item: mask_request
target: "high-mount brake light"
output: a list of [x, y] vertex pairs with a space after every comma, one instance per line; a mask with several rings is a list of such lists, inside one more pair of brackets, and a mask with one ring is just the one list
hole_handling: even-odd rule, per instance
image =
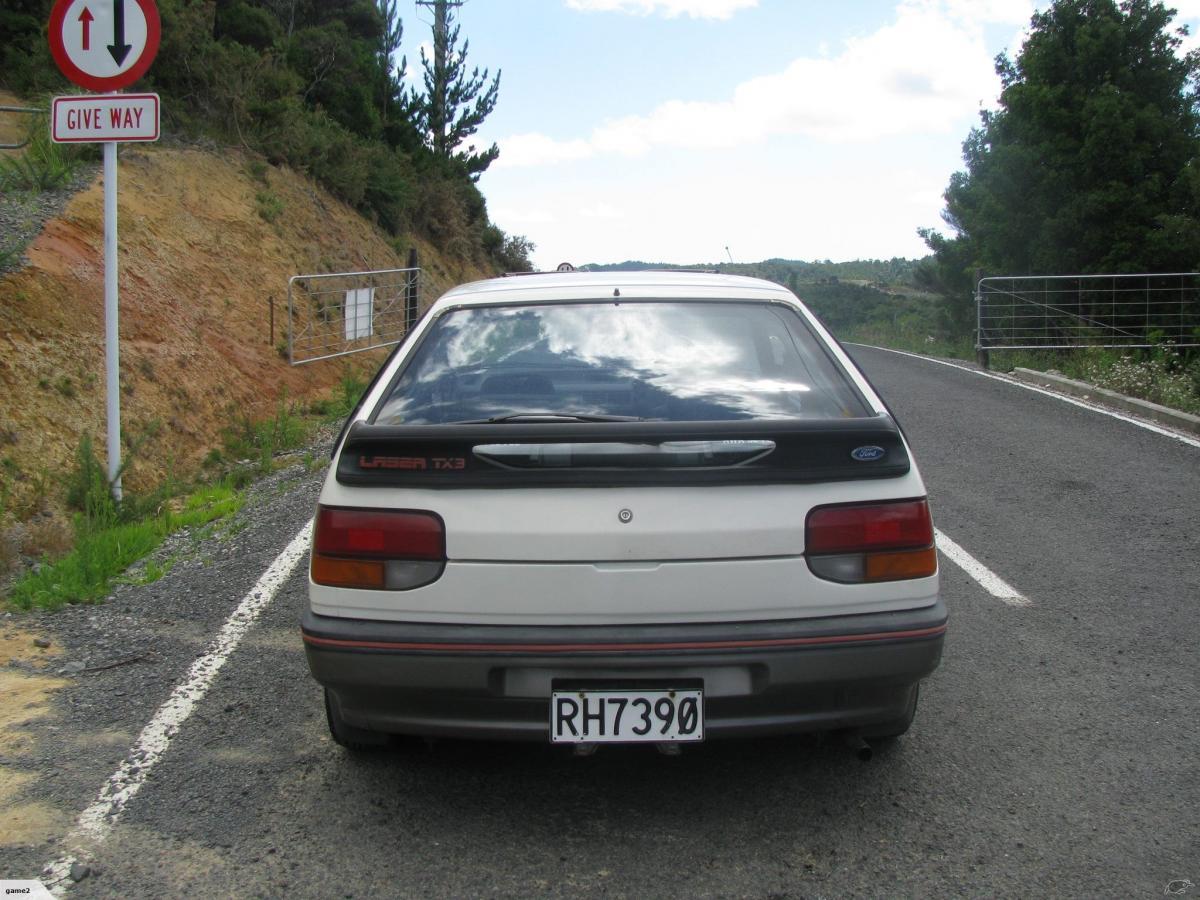
[[332, 508], [321, 506], [317, 513], [310, 573], [315, 583], [333, 586], [385, 590], [404, 590], [426, 585], [440, 577], [446, 562], [444, 525], [440, 517], [428, 512]]
[[805, 551], [810, 569], [821, 578], [844, 583], [878, 582], [926, 577], [936, 574], [937, 562], [932, 523], [927, 502], [923, 499], [818, 507], [810, 511], [806, 522]]

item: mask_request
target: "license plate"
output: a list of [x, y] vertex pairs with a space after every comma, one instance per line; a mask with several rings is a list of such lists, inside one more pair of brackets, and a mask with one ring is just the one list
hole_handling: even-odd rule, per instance
[[703, 740], [703, 691], [698, 689], [683, 690], [574, 690], [554, 691], [551, 695], [551, 742], [556, 743], [576, 743], [691, 742]]

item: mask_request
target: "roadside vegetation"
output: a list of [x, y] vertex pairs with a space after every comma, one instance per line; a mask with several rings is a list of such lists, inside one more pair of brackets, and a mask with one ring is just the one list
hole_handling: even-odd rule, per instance
[[[62, 488], [66, 504], [74, 513], [69, 534], [56, 529], [30, 536], [22, 549], [5, 548], [6, 495], [0, 480], [0, 577], [21, 565], [21, 557], [36, 552], [40, 558], [13, 583], [5, 602], [18, 609], [57, 608], [65, 604], [96, 602], [108, 595], [114, 582], [125, 579], [145, 585], [165, 575], [172, 562], [149, 560], [134, 577], [125, 575], [132, 566], [151, 555], [168, 536], [183, 529], [196, 529], [226, 520], [241, 508], [246, 485], [284, 465], [301, 464], [308, 472], [323, 467], [327, 461], [309, 451], [299, 458], [289, 454], [312, 444], [320, 431], [335, 427], [350, 413], [367, 385], [361, 370], [347, 362], [341, 382], [331, 397], [303, 403], [281, 399], [272, 417], [257, 421], [244, 417], [235, 420], [225, 432], [223, 447], [210, 453], [202, 476], [185, 484], [170, 480], [143, 496], [127, 493], [119, 505], [113, 501], [105, 468], [97, 458], [90, 436], [85, 436], [78, 447], [74, 467]], [[45, 491], [53, 490], [47, 479]]]
[[[211, 3], [159, 0], [163, 40], [151, 71], [133, 89], [157, 91], [163, 99], [165, 137], [211, 140], [254, 152], [273, 165], [285, 165], [307, 174], [397, 239], [415, 233], [462, 259], [502, 271], [529, 270], [530, 241], [518, 235], [508, 235], [489, 221], [485, 200], [474, 182], [500, 154], [496, 145], [477, 151], [472, 138], [499, 101], [500, 77], [467, 65], [468, 41], [460, 37], [453, 4], [447, 7], [445, 27], [434, 29], [434, 52], [420, 59], [425, 81], [419, 89], [406, 86], [406, 60], [395, 61], [404, 31], [397, 0], [332, 3], [283, 4], [258, 0]], [[28, 98], [73, 92], [53, 62], [44, 36], [51, 0], [10, 0], [0, 12], [0, 86]], [[0, 178], [30, 190], [46, 190], [66, 174], [73, 151], [49, 143], [43, 122], [38, 143], [5, 164]], [[270, 223], [284, 212], [277, 199], [266, 192], [258, 198], [258, 213]]]
[[[923, 282], [933, 261], [894, 260], [840, 263], [773, 260], [764, 263], [726, 266], [722, 270], [765, 278], [784, 285], [796, 293], [842, 342], [867, 344], [944, 358], [972, 361], [976, 359], [974, 330], [960, 322], [962, 316], [944, 296], [927, 288]], [[1153, 346], [1143, 349], [1082, 348], [1073, 350], [1048, 350], [992, 351], [990, 363], [994, 370], [1006, 372], [1018, 367], [1055, 372], [1077, 380], [1193, 414], [1200, 414], [1200, 351], [1174, 345], [1159, 332], [1146, 336]]]
[[[972, 285], [967, 280], [962, 288], [947, 292], [937, 276], [938, 260], [929, 256], [922, 260], [895, 259], [839, 262], [772, 259], [755, 264], [719, 264], [722, 272], [762, 278], [784, 285], [798, 295], [840, 341], [873, 345], [938, 357], [974, 362], [976, 358]], [[1006, 372], [1018, 367], [1061, 373], [1067, 377], [1194, 414], [1200, 414], [1200, 350], [1175, 346], [1159, 331], [1146, 335], [1150, 348], [1123, 350], [1103, 348], [1032, 351], [992, 351], [990, 367]], [[635, 271], [654, 268], [713, 268], [712, 263], [680, 266], [630, 261], [616, 264], [583, 266], [593, 271]]]
[[[966, 360], [975, 359], [975, 280], [980, 275], [1029, 275], [1200, 272], [1200, 53], [1186, 52], [1169, 4], [1142, 0], [1055, 0], [1035, 15], [1019, 53], [999, 55], [995, 64], [1003, 88], [997, 109], [985, 111], [963, 143], [964, 170], [953, 174], [944, 194], [946, 235], [929, 227], [919, 231], [934, 255], [920, 261], [892, 260], [835, 265], [771, 260], [757, 265], [720, 267], [768, 277], [795, 290], [841, 339]], [[1180, 313], [1183, 328], [1179, 334], [1155, 333], [1153, 324], [1140, 337], [1149, 348], [1121, 350], [1094, 348], [1065, 351], [992, 351], [990, 364], [999, 371], [1018, 367], [1058, 371], [1069, 377], [1193, 413], [1200, 411], [1200, 350], [1178, 346], [1200, 333], [1200, 291], [1192, 291]], [[1142, 312], [1135, 297], [1093, 317], [1101, 324], [1127, 324]]]
[[[1057, 0], [1033, 16], [1028, 37], [1017, 55], [1000, 54], [995, 65], [1003, 88], [997, 110], [986, 110], [963, 144], [964, 169], [950, 177], [943, 216], [950, 237], [926, 228], [921, 233], [934, 254], [914, 271], [914, 283], [939, 296], [941, 312], [929, 333], [939, 341], [949, 336], [963, 357], [961, 342], [974, 336], [973, 286], [978, 273], [1002, 275], [1200, 272], [1200, 54], [1185, 51], [1169, 5], [1147, 0]], [[1192, 413], [1200, 411], [1200, 352], [1173, 344], [1184, 337], [1151, 332], [1141, 335], [1149, 349], [992, 352], [995, 368], [1055, 369], [1070, 377]], [[1185, 331], [1200, 332], [1200, 297], [1194, 292], [1180, 311]], [[1138, 308], [1117, 303], [1095, 318], [1102, 324], [1135, 321]]]
[[[35, 115], [29, 114], [26, 134], [28, 141], [20, 154], [12, 156], [0, 155], [0, 192], [22, 191], [41, 193], [58, 189], [68, 184], [84, 162], [98, 158], [97, 145], [59, 144], [51, 141], [48, 114], [43, 112]], [[45, 98], [38, 108], [48, 108], [50, 98]]]

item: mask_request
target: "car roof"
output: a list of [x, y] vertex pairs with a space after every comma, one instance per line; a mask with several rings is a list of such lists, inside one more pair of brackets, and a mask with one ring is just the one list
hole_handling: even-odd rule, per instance
[[437, 306], [451, 305], [537, 302], [552, 299], [576, 299], [620, 297], [627, 299], [667, 298], [740, 299], [794, 298], [785, 288], [773, 282], [751, 277], [702, 272], [670, 270], [615, 272], [576, 272], [525, 274], [478, 281], [458, 286], [440, 297]]

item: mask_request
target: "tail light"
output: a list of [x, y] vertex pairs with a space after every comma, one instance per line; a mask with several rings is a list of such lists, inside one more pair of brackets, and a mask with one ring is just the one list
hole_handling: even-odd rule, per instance
[[819, 578], [845, 583], [877, 582], [927, 577], [937, 573], [937, 560], [932, 523], [927, 502], [922, 500], [816, 507], [807, 516], [805, 542], [807, 559], [810, 568]]
[[384, 590], [405, 590], [428, 584], [440, 577], [446, 561], [444, 524], [439, 516], [426, 512], [332, 508], [320, 506], [316, 520], [310, 576], [315, 583], [332, 586]]

